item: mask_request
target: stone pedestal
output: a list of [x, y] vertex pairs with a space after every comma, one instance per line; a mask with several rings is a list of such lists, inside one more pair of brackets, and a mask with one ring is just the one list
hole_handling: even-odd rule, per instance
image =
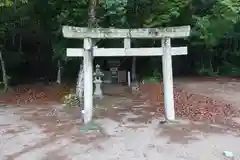
[[101, 72], [100, 67], [100, 65], [96, 65], [96, 70], [94, 74], [94, 83], [95, 85], [94, 96], [98, 98], [102, 98], [103, 97], [102, 90], [102, 86], [101, 88], [102, 82], [101, 78], [105, 75]]
[[96, 79], [94, 82], [95, 86], [94, 96], [97, 97], [102, 98], [103, 96], [102, 90], [101, 86], [102, 82], [100, 79]]

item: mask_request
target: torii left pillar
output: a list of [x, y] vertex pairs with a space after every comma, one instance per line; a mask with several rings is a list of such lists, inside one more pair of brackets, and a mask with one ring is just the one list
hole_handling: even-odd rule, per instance
[[83, 58], [84, 74], [84, 122], [86, 123], [90, 122], [92, 118], [93, 102], [93, 54], [92, 50], [93, 46], [93, 43], [91, 38], [84, 38], [84, 54]]

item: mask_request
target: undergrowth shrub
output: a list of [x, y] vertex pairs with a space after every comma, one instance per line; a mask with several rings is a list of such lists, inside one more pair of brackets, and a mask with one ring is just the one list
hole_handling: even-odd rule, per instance
[[76, 94], [71, 93], [69, 94], [64, 96], [63, 99], [63, 104], [68, 108], [76, 107], [80, 106], [80, 101]]

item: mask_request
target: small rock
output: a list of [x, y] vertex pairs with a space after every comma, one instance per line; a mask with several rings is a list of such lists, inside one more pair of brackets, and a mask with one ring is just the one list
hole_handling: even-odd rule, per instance
[[155, 112], [150, 112], [151, 115], [155, 115]]
[[233, 157], [233, 153], [229, 151], [224, 151], [223, 154], [224, 156], [229, 157]]

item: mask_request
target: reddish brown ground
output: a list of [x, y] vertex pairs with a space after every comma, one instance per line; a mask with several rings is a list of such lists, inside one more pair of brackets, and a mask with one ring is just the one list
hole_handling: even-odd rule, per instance
[[[175, 103], [175, 109], [177, 117], [182, 117], [187, 118], [191, 120], [198, 121], [207, 121], [220, 124], [229, 125], [234, 128], [239, 127], [235, 121], [240, 122], [239, 119], [240, 114], [239, 110], [240, 102], [240, 81], [236, 79], [226, 78], [207, 78], [183, 78], [175, 79], [174, 97]], [[146, 99], [151, 99], [152, 103], [158, 106], [163, 106], [158, 108], [162, 114], [164, 112], [163, 101], [163, 84], [147, 84], [140, 87], [141, 93], [145, 96], [142, 96]]]
[[[26, 153], [34, 148], [42, 147], [45, 145], [53, 142], [60, 137], [71, 137], [73, 141], [81, 141], [81, 143], [87, 143], [97, 138], [108, 138], [103, 132], [95, 132], [86, 135], [79, 132], [79, 126], [82, 126], [79, 108], [65, 109], [60, 108], [53, 108], [52, 104], [57, 104], [61, 103], [62, 97], [70, 92], [70, 87], [66, 86], [46, 86], [42, 84], [36, 84], [34, 85], [22, 85], [14, 88], [7, 93], [0, 95], [0, 104], [12, 104], [14, 108], [18, 108], [23, 118], [32, 122], [44, 129], [44, 133], [48, 135], [47, 139], [38, 144], [33, 147], [27, 147], [22, 151], [13, 155], [8, 159], [13, 159], [22, 154]], [[238, 93], [240, 90], [240, 82], [236, 80], [224, 78], [215, 79], [211, 78], [205, 78], [203, 79], [177, 79], [175, 82], [174, 95], [176, 116], [185, 118], [196, 121], [207, 121], [225, 125], [229, 129], [240, 129], [239, 123], [235, 122], [235, 118], [239, 118], [240, 114], [238, 106], [240, 103]], [[164, 112], [163, 93], [162, 94], [163, 88], [162, 84], [153, 84], [151, 85], [142, 85], [139, 92], [131, 92], [124, 87], [111, 85], [105, 88], [105, 98], [101, 101], [97, 102], [100, 106], [104, 106], [104, 108], [100, 109], [95, 113], [94, 118], [102, 118], [107, 117], [119, 122], [126, 112], [131, 112], [139, 116], [136, 118], [129, 118], [128, 121], [139, 123], [143, 122], [148, 123], [153, 116], [162, 116]], [[172, 139], [182, 139], [181, 134], [185, 135], [189, 133], [192, 128], [203, 128], [203, 130], [209, 130], [208, 126], [191, 125], [180, 131], [166, 130], [166, 132]], [[48, 157], [53, 157], [53, 159], [60, 158], [54, 153]], [[11, 130], [7, 132], [21, 132], [12, 130]]]
[[[240, 117], [239, 109], [237, 106], [240, 102], [224, 97], [224, 95], [234, 97], [238, 100], [238, 96], [236, 96], [236, 92], [230, 92], [239, 87], [240, 89], [240, 83], [236, 80], [225, 78], [212, 79], [214, 78], [190, 79], [177, 79], [175, 82], [174, 95], [176, 115], [179, 117], [187, 118], [196, 121], [208, 121], [222, 124], [230, 126], [234, 128], [240, 127], [232, 120], [236, 117]], [[125, 111], [131, 111], [138, 115], [142, 115], [139, 119], [133, 121], [143, 121], [147, 122], [153, 115], [164, 115], [163, 88], [162, 84], [154, 84], [152, 85], [142, 85], [136, 95], [126, 90], [126, 88], [119, 86], [111, 86], [104, 89], [108, 91], [104, 94], [111, 98], [106, 99], [100, 103], [108, 108], [110, 108], [117, 103], [121, 103], [122, 108], [112, 109], [107, 111], [98, 111], [97, 117], [102, 117], [106, 116], [115, 119], [121, 119], [120, 114], [115, 112], [120, 112], [124, 114]], [[34, 85], [21, 85], [12, 89], [8, 93], [0, 95], [0, 103], [9, 104], [16, 104], [25, 111], [36, 111], [27, 119], [34, 121], [40, 125], [46, 123], [49, 125], [48, 130], [54, 131], [56, 123], [60, 120], [53, 116], [47, 117], [42, 115], [48, 114], [53, 109], [47, 104], [57, 104], [61, 103], [62, 97], [70, 92], [70, 87], [57, 85], [51, 86], [46, 86], [42, 84], [36, 84]], [[64, 132], [63, 130], [71, 128], [72, 124], [67, 121], [75, 121], [80, 118], [78, 113], [80, 112], [78, 108], [68, 110], [69, 114], [68, 118], [61, 120], [65, 127], [57, 127], [60, 133]], [[120, 101], [118, 97], [127, 97], [133, 100], [131, 101], [127, 101], [115, 102]], [[234, 87], [228, 85], [228, 82], [236, 82]], [[144, 106], [136, 109], [131, 106]], [[222, 88], [218, 88], [224, 84], [225, 90]], [[225, 93], [222, 93], [223, 89]]]
[[52, 104], [61, 102], [63, 96], [69, 93], [70, 91], [70, 87], [66, 86], [61, 86], [57, 85], [47, 86], [40, 83], [35, 83], [37, 84], [25, 85], [20, 85], [11, 89], [6, 93], [0, 93], [0, 105], [1, 103], [8, 104], [23, 104], [21, 105], [28, 104], [38, 104], [42, 105], [47, 104]]

